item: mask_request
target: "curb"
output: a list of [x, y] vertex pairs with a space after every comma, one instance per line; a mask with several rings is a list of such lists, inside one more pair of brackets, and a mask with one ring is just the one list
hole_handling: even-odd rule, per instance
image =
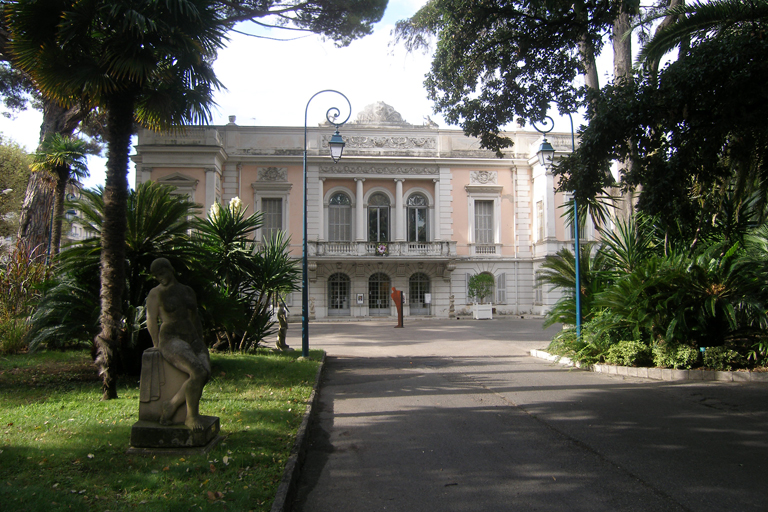
[[597, 373], [642, 378], [651, 380], [672, 381], [704, 381], [768, 383], [768, 372], [734, 371], [720, 371], [696, 369], [686, 370], [678, 370], [666, 368], [629, 367], [604, 364], [598, 364], [583, 366], [578, 362], [574, 362], [570, 358], [553, 355], [541, 350], [532, 350], [528, 352], [533, 357], [550, 361], [566, 366], [570, 366]]
[[326, 354], [324, 353], [316, 375], [314, 386], [309, 399], [302, 422], [298, 430], [294, 444], [287, 462], [271, 508], [271, 512], [290, 512], [292, 501], [307, 451], [308, 443], [309, 426], [318, 401], [320, 381], [325, 364]]

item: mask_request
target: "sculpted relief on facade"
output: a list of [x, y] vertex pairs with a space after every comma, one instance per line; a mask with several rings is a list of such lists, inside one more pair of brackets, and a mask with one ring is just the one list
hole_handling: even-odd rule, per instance
[[[346, 147], [352, 149], [397, 149], [401, 150], [412, 149], [435, 149], [437, 146], [437, 141], [435, 137], [382, 136], [367, 137], [369, 136], [350, 136], [345, 138]], [[324, 148], [328, 147], [329, 136], [324, 136], [322, 142]]]
[[287, 181], [287, 168], [271, 167], [264, 168], [257, 168], [257, 181]]
[[406, 124], [400, 113], [398, 113], [392, 106], [380, 101], [378, 101], [365, 107], [363, 111], [358, 114], [355, 123], [358, 124]]
[[436, 167], [400, 167], [378, 166], [354, 166], [335, 165], [331, 166], [320, 166], [320, 174], [368, 175], [438, 175], [440, 170]]
[[470, 184], [475, 185], [493, 185], [497, 184], [497, 171], [470, 171]]

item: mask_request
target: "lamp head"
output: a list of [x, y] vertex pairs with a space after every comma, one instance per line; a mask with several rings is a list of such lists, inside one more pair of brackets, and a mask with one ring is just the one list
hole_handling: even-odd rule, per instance
[[555, 150], [548, 140], [544, 137], [537, 153], [538, 158], [540, 163], [543, 167], [548, 168], [552, 165], [555, 153]]
[[338, 163], [341, 158], [345, 144], [345, 143], [341, 135], [340, 135], [337, 127], [335, 132], [331, 138], [329, 142], [330, 153], [334, 163]]

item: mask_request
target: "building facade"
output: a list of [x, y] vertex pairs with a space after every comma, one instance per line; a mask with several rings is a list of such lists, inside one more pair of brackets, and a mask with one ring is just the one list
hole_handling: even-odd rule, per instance
[[[491, 301], [496, 315], [543, 314], [557, 299], [556, 293], [537, 285], [537, 270], [546, 256], [574, 243], [560, 208], [569, 198], [555, 190], [553, 175], [539, 165], [536, 153], [543, 137], [535, 132], [508, 133], [515, 144], [501, 159], [459, 130], [440, 129], [433, 123], [410, 125], [391, 107], [378, 101], [340, 128], [346, 144], [341, 162], [332, 163], [327, 147], [334, 128], [326, 123], [308, 130], [307, 180], [309, 297], [310, 319], [390, 316], [396, 314], [390, 296], [393, 287], [405, 293], [405, 315], [443, 317], [472, 314], [473, 301], [468, 292], [469, 277], [484, 272], [493, 276], [495, 284]], [[277, 229], [291, 235], [291, 255], [302, 257], [304, 127], [237, 126], [233, 115], [228, 125], [190, 128], [183, 133], [165, 134], [141, 131], [136, 148], [136, 185], [149, 180], [172, 185], [208, 210], [215, 201], [224, 204], [238, 196], [249, 208], [263, 212], [264, 222], [257, 239]], [[571, 134], [549, 134], [548, 139], [560, 155], [571, 150]], [[300, 315], [301, 291], [285, 298], [294, 315]]]

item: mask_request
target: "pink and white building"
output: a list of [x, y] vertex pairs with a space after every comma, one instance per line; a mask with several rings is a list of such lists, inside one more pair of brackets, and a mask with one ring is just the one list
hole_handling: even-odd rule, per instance
[[[482, 272], [494, 276], [493, 307], [497, 315], [541, 314], [557, 300], [556, 293], [537, 285], [537, 270], [546, 256], [574, 243], [560, 208], [568, 198], [555, 190], [554, 176], [539, 165], [536, 153], [543, 137], [538, 133], [521, 131], [507, 134], [515, 143], [500, 159], [459, 130], [409, 124], [391, 107], [378, 101], [339, 129], [347, 145], [340, 163], [330, 160], [327, 144], [334, 130], [328, 123], [312, 127], [308, 131], [308, 243], [310, 318], [387, 316], [396, 314], [390, 296], [392, 286], [405, 292], [405, 315], [446, 317], [471, 313], [472, 302], [467, 293], [468, 276]], [[301, 258], [302, 246], [304, 127], [239, 126], [233, 115], [228, 125], [189, 128], [181, 135], [141, 131], [134, 158], [137, 184], [150, 180], [172, 185], [208, 210], [215, 201], [224, 204], [238, 196], [249, 209], [263, 211], [264, 223], [256, 238], [278, 229], [290, 233], [292, 255]], [[571, 134], [550, 133], [548, 139], [560, 155], [571, 151]], [[300, 315], [301, 291], [285, 298], [294, 315]], [[582, 238], [592, 238], [589, 228]]]

